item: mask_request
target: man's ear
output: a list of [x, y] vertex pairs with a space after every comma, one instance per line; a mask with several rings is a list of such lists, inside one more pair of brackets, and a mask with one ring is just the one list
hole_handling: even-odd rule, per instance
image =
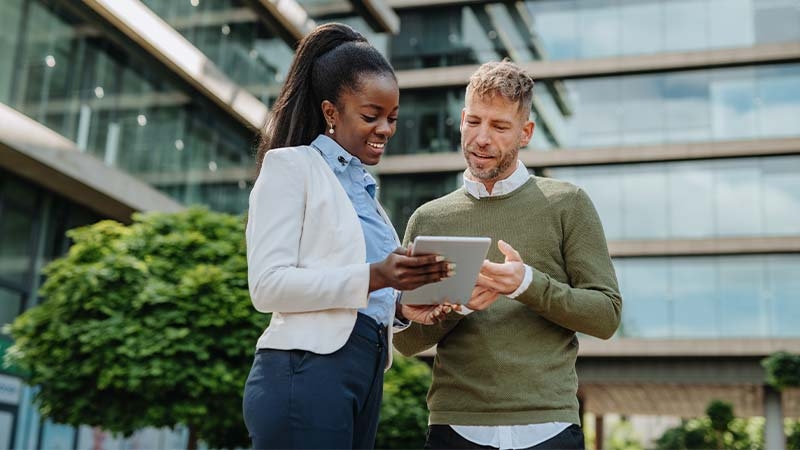
[[535, 125], [534, 121], [527, 121], [524, 125], [521, 131], [521, 136], [520, 143], [521, 147], [527, 146], [533, 136]]
[[338, 111], [336, 107], [333, 103], [328, 100], [323, 100], [321, 104], [321, 108], [324, 118], [326, 122], [329, 126], [333, 125], [334, 126], [336, 125], [336, 121], [338, 117]]

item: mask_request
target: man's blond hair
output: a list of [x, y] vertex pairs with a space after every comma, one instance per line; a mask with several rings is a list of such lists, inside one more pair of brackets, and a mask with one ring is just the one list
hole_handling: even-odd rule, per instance
[[489, 62], [481, 65], [471, 77], [465, 93], [468, 100], [472, 94], [484, 98], [491, 98], [498, 94], [508, 100], [519, 104], [520, 111], [526, 118], [530, 115], [533, 92], [534, 81], [530, 74], [508, 59], [497, 62]]

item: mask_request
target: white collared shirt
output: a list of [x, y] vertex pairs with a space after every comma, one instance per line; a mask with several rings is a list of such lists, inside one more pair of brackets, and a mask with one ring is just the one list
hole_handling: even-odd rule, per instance
[[[502, 449], [520, 449], [534, 446], [554, 437], [570, 426], [570, 423], [556, 422], [522, 425], [478, 426], [450, 425], [453, 430], [466, 439], [480, 445], [486, 445]], [[518, 161], [516, 170], [507, 178], [496, 182], [490, 194], [482, 182], [473, 180], [468, 168], [464, 173], [463, 180], [465, 189], [471, 195], [477, 199], [508, 194], [519, 188], [529, 180], [530, 176], [524, 164]], [[526, 290], [532, 282], [532, 268], [526, 264], [524, 278], [519, 287], [506, 297], [514, 298]], [[461, 314], [468, 314], [472, 311], [462, 306]]]

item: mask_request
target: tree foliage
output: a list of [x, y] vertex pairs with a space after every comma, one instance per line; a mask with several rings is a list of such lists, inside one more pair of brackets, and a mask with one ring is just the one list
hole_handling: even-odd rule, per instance
[[766, 358], [761, 362], [767, 373], [767, 383], [776, 389], [781, 390], [788, 387], [800, 387], [800, 355], [793, 354], [781, 351], [773, 354]]
[[735, 418], [732, 406], [728, 403], [717, 400], [713, 400], [707, 408], [705, 417], [683, 421], [682, 425], [667, 430], [656, 442], [656, 450], [698, 450], [715, 449], [738, 450], [759, 450], [763, 448], [762, 431], [757, 421]]
[[392, 368], [385, 374], [383, 401], [381, 407], [381, 415], [376, 442], [376, 448], [387, 449], [399, 449], [422, 448], [425, 441], [428, 413], [426, 402], [426, 397], [431, 381], [431, 370], [425, 363], [415, 358], [407, 358], [395, 353]]
[[25, 372], [30, 384], [40, 386], [36, 399], [41, 415], [61, 424], [96, 426], [126, 435], [145, 427], [173, 427], [181, 423], [190, 429], [190, 448], [195, 435], [215, 448], [250, 445], [241, 412], [243, 386], [252, 361], [253, 345], [269, 319], [252, 308], [248, 295], [242, 218], [195, 208], [174, 214], [157, 213], [135, 214], [130, 227], [108, 220], [67, 232], [74, 242], [67, 255], [49, 264], [44, 271], [47, 278], [41, 290], [44, 302], [20, 315], [9, 328], [15, 341], [6, 358]]

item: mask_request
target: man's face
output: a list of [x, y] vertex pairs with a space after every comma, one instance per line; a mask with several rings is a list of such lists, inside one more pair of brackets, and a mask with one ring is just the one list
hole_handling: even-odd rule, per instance
[[466, 98], [465, 107], [462, 111], [460, 128], [462, 149], [471, 175], [485, 185], [490, 192], [495, 182], [507, 178], [515, 171], [519, 148], [528, 144], [533, 134], [534, 124], [520, 111], [519, 104], [508, 100], [500, 95], [484, 96], [469, 94]]

